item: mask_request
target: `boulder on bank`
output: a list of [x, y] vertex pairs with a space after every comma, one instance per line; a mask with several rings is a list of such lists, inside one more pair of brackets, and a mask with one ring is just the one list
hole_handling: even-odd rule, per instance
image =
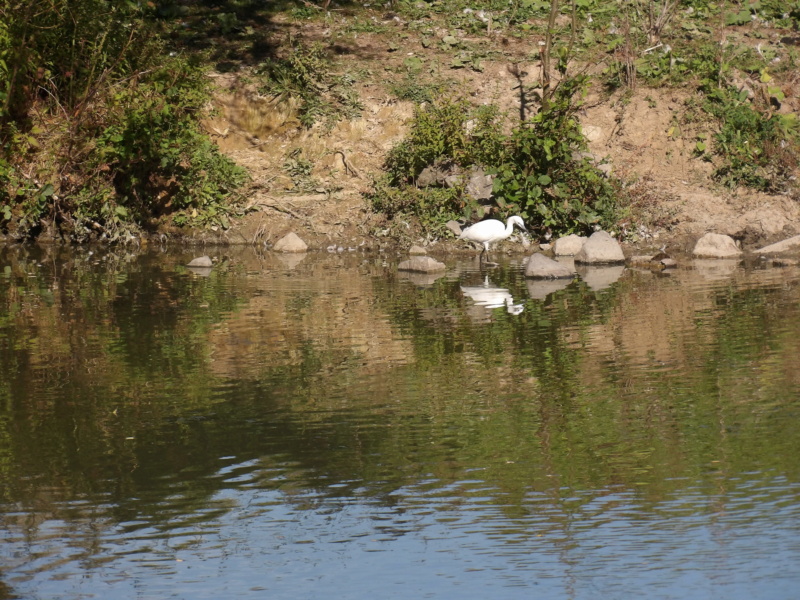
[[606, 232], [601, 230], [592, 234], [575, 256], [576, 263], [595, 264], [609, 264], [624, 263], [625, 257], [619, 242]]
[[302, 252], [306, 252], [308, 248], [307, 244], [297, 235], [293, 232], [290, 232], [275, 243], [272, 249], [277, 252], [297, 253]]
[[436, 273], [446, 270], [446, 265], [428, 256], [414, 256], [408, 260], [401, 262], [398, 266], [398, 270], [422, 273]]
[[423, 248], [417, 245], [412, 245], [410, 249], [409, 250], [409, 254], [413, 256], [422, 256], [427, 254], [426, 250]]
[[729, 236], [721, 234], [711, 233], [707, 233], [697, 241], [692, 253], [693, 256], [701, 258], [732, 258], [740, 256], [742, 252], [736, 245], [735, 241]]
[[584, 244], [588, 239], [587, 237], [574, 234], [570, 234], [556, 240], [553, 248], [555, 256], [574, 256], [581, 250]]
[[764, 247], [756, 251], [758, 254], [779, 254], [789, 252], [795, 252], [800, 251], [800, 235], [798, 235]]
[[554, 279], [573, 278], [575, 274], [573, 270], [555, 260], [545, 256], [540, 253], [534, 253], [528, 260], [525, 272], [525, 276], [529, 278], [542, 279]]

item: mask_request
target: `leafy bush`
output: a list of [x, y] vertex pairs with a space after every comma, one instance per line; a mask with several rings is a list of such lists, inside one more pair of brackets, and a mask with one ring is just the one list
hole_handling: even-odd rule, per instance
[[416, 107], [408, 136], [390, 151], [385, 164], [392, 185], [403, 185], [413, 183], [425, 167], [441, 161], [449, 161], [459, 166], [484, 165], [496, 162], [503, 152], [504, 137], [500, 132], [501, 126], [499, 112], [494, 106], [484, 106], [473, 110], [467, 101], [446, 98], [437, 103]]
[[220, 200], [229, 196], [245, 179], [245, 172], [219, 153], [218, 149], [201, 129], [198, 122], [208, 98], [208, 81], [203, 70], [194, 62], [175, 58], [142, 79], [138, 85], [117, 90], [110, 102], [111, 111], [89, 159], [98, 170], [111, 172], [115, 196], [119, 205], [126, 207], [139, 222], [168, 213], [178, 217], [178, 223], [188, 222], [193, 214], [208, 222], [226, 225]]
[[225, 224], [231, 195], [245, 179], [245, 172], [221, 155], [199, 126], [211, 95], [206, 74], [197, 62], [167, 55], [162, 43], [143, 20], [138, 4], [123, 0], [33, 0], [12, 9], [7, 2], [0, 5], [0, 70], [8, 76], [0, 79], [0, 182], [5, 205], [0, 218], [0, 228], [22, 238], [36, 236], [44, 226], [55, 225], [63, 235], [78, 240], [99, 237], [116, 239], [150, 226], [162, 215], [171, 215], [175, 223]]
[[587, 152], [587, 146], [575, 114], [579, 106], [574, 97], [584, 89], [587, 80], [581, 77], [563, 81], [553, 94], [547, 108], [541, 110], [529, 121], [523, 124], [512, 133], [503, 160], [493, 170], [497, 175], [494, 185], [494, 192], [498, 205], [504, 213], [520, 214], [534, 229], [558, 233], [587, 232], [594, 226], [609, 227], [614, 223], [617, 203], [615, 187], [596, 167]]
[[444, 234], [445, 230], [444, 224], [451, 219], [459, 219], [462, 215], [465, 202], [461, 188], [426, 188], [422, 189], [411, 186], [396, 187], [390, 184], [386, 178], [380, 178], [374, 184], [373, 189], [368, 196], [371, 202], [373, 209], [386, 215], [391, 218], [404, 215], [411, 215], [415, 217], [426, 231], [435, 235]]
[[597, 225], [608, 227], [614, 223], [617, 209], [616, 190], [591, 161], [575, 113], [579, 105], [574, 97], [583, 90], [585, 79], [564, 80], [554, 92], [547, 107], [507, 135], [501, 132], [503, 123], [496, 108], [486, 106], [474, 109], [464, 100], [448, 100], [416, 110], [408, 136], [390, 152], [386, 161], [387, 179], [377, 183], [372, 196], [373, 207], [390, 215], [414, 214], [426, 229], [441, 229], [442, 222], [457, 216], [473, 217], [477, 203], [458, 188], [446, 189], [431, 187], [416, 189], [415, 184], [422, 170], [431, 165], [456, 165], [463, 169], [477, 164], [495, 175], [491, 211], [501, 216], [518, 213], [535, 230], [563, 233], [578, 231], [587, 232]]

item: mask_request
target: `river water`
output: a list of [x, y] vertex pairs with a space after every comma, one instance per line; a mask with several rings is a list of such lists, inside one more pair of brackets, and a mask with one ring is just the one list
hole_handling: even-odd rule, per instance
[[283, 257], [246, 248], [205, 249], [219, 260], [211, 271], [192, 271], [183, 265], [200, 251], [26, 248], [0, 250], [0, 598], [268, 598], [272, 599], [545, 598], [787, 599], [796, 597], [800, 579], [800, 270], [696, 261], [668, 274], [619, 268], [584, 271], [581, 278], [561, 284], [527, 282], [517, 259], [482, 272], [476, 262], [452, 257], [443, 277], [411, 276], [396, 271], [400, 257], [346, 252]]

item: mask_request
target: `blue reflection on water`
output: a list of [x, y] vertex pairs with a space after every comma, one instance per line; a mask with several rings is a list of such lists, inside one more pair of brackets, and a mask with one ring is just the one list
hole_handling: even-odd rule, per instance
[[[720, 495], [712, 496], [688, 486], [679, 496], [642, 509], [634, 491], [621, 491], [531, 493], [525, 500], [526, 514], [512, 519], [488, 499], [499, 497], [478, 480], [438, 486], [432, 481], [393, 492], [394, 507], [362, 495], [335, 497], [308, 492], [289, 493], [262, 487], [263, 482], [247, 476], [255, 463], [228, 466], [217, 475], [233, 475], [240, 487], [219, 491], [204, 510], [166, 528], [142, 522], [114, 524], [87, 505], [84, 523], [44, 520], [30, 537], [6, 532], [2, 553], [6, 576], [23, 598], [133, 597], [138, 598], [476, 598], [530, 598], [532, 591], [543, 598], [791, 598], [800, 580], [796, 559], [800, 554], [800, 487], [779, 478], [757, 480], [760, 498], [750, 496], [755, 480], [744, 481]], [[562, 501], [554, 501], [553, 494], [564, 494]], [[47, 579], [35, 574], [45, 570]]]

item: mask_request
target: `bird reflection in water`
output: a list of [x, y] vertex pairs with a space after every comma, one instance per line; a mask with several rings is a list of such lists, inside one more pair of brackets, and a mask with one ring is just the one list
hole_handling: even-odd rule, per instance
[[509, 290], [505, 288], [491, 287], [488, 276], [486, 276], [483, 285], [479, 286], [461, 286], [461, 290], [465, 295], [473, 300], [476, 306], [480, 306], [490, 310], [501, 307], [505, 307], [508, 313], [514, 315], [518, 315], [524, 311], [524, 304], [515, 304], [512, 296]]

